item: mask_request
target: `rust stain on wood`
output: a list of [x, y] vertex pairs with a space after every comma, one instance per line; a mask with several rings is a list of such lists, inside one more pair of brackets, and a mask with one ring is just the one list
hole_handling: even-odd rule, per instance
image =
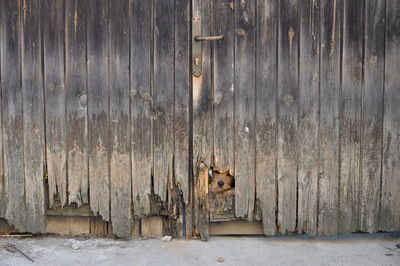
[[295, 32], [293, 28], [291, 26], [288, 33], [289, 37], [289, 47], [290, 51], [292, 47], [292, 43], [294, 38]]

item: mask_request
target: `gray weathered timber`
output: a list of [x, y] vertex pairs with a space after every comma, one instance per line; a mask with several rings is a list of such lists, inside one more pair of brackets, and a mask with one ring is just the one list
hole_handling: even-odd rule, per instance
[[379, 229], [379, 214], [382, 153], [383, 113], [384, 74], [385, 50], [385, 1], [381, 0], [367, 0], [365, 8], [366, 21], [364, 33], [365, 35], [364, 50], [364, 87], [362, 99], [362, 133], [361, 137], [362, 143], [362, 158], [360, 187], [361, 191], [360, 212], [360, 230], [364, 232], [377, 232]]
[[256, 9], [257, 18], [256, 65], [256, 123], [255, 127], [256, 133], [256, 193], [259, 207], [261, 211], [262, 215], [263, 230], [266, 235], [273, 235], [277, 232], [276, 225], [277, 184], [276, 175], [277, 147], [277, 114], [276, 110], [277, 90], [277, 70], [276, 66], [277, 50], [277, 35], [278, 1], [274, 0], [258, 1]]
[[75, 203], [79, 206], [89, 203], [89, 187], [88, 164], [88, 145], [87, 104], [88, 98], [86, 84], [87, 77], [86, 66], [86, 1], [72, 0], [65, 1], [66, 27], [65, 39], [66, 63], [66, 78], [66, 105], [67, 113], [66, 117], [67, 133], [67, 154], [68, 203]]
[[317, 208], [318, 172], [318, 118], [319, 107], [320, 49], [320, 0], [302, 0], [299, 7], [300, 31], [300, 37], [299, 100], [299, 115], [297, 136], [299, 148], [298, 161], [298, 208], [297, 212], [298, 218], [298, 222], [297, 229], [298, 233], [309, 233], [314, 236], [317, 232], [317, 216], [318, 212]]
[[55, 196], [59, 199], [63, 207], [67, 202], [67, 187], [66, 164], [66, 94], [64, 70], [64, 36], [65, 32], [64, 7], [64, 1], [43, 0], [43, 10], [47, 11], [42, 13], [43, 21], [44, 80], [45, 92], [46, 142], [47, 165], [49, 190], [49, 207], [53, 207]]
[[26, 218], [25, 195], [24, 156], [23, 111], [21, 75], [21, 1], [10, 1], [2, 0], [0, 10], [1, 48], [1, 69], [2, 95], [1, 99], [2, 103], [2, 110], [4, 169], [4, 174], [5, 200], [6, 208], [5, 219], [18, 230], [24, 232], [27, 228]]
[[153, 161], [152, 152], [152, 138], [153, 134], [152, 129], [152, 105], [153, 101], [152, 92], [152, 23], [153, 1], [133, 0], [131, 4], [131, 25], [130, 29], [131, 39], [131, 106], [131, 122], [132, 176], [132, 188], [134, 208], [134, 214], [140, 217], [150, 214], [150, 205], [151, 183]]
[[242, 218], [253, 219], [255, 195], [255, 134], [256, 130], [255, 123], [255, 46], [256, 25], [255, 6], [254, 1], [241, 1], [237, 0], [235, 3], [235, 21], [237, 26], [235, 42], [235, 83], [234, 87], [235, 93], [235, 172], [235, 208], [236, 216]]
[[130, 39], [129, 28], [129, 1], [118, 1], [109, 1], [109, 71], [110, 93], [110, 155], [110, 171], [111, 219], [113, 226], [113, 232], [119, 237], [129, 237], [133, 228], [131, 184], [132, 180], [131, 173], [130, 124], [130, 114], [129, 110], [130, 102], [129, 65], [130, 61], [129, 54]]
[[363, 3], [349, 0], [344, 0], [343, 28], [342, 75], [342, 84], [340, 104], [341, 117], [340, 118], [340, 160], [339, 221], [339, 233], [348, 233], [357, 231], [359, 227], [359, 221], [360, 215], [359, 211], [360, 199], [360, 180], [361, 138], [361, 96], [363, 85], [363, 16], [361, 15], [363, 11]]
[[214, 166], [218, 168], [234, 170], [235, 144], [235, 132], [234, 128], [235, 124], [234, 112], [235, 108], [234, 66], [235, 38], [237, 26], [235, 27], [235, 0], [226, 0], [224, 1], [215, 1], [213, 9], [215, 19], [213, 28], [212, 35], [225, 35], [223, 40], [213, 42], [213, 85], [214, 89], [213, 96], [213, 142]]
[[[7, 205], [5, 199], [6, 190], [5, 185], [4, 165], [3, 154], [3, 136], [2, 115], [3, 112], [2, 107], [2, 81], [1, 83], [2, 77], [2, 67], [1, 69], [2, 61], [2, 54], [1, 41], [0, 42], [0, 217], [5, 217], [6, 213], [6, 207]], [[1, 40], [5, 37], [4, 36], [2, 32], [2, 21], [0, 18], [0, 34]], [[1, 10], [4, 10], [3, 5], [3, 0], [1, 0], [0, 3], [0, 16], [4, 16]]]
[[340, 87], [340, 40], [341, 36], [340, 23], [340, 12], [341, 0], [334, 0], [332, 1], [321, 1], [320, 12], [321, 16], [320, 75], [320, 95], [319, 148], [318, 209], [318, 234], [327, 235], [332, 235], [337, 234], [338, 230], [339, 200], [338, 196], [339, 182], [339, 109]]
[[294, 232], [296, 228], [297, 190], [298, 145], [296, 139], [296, 135], [298, 115], [299, 96], [298, 79], [299, 30], [298, 21], [298, 1], [284, 0], [279, 2], [278, 66], [278, 112], [279, 116], [278, 123], [278, 226], [281, 233]]
[[185, 204], [188, 204], [189, 194], [189, 165], [190, 161], [189, 148], [190, 131], [189, 133], [190, 119], [189, 111], [190, 105], [190, 93], [191, 85], [190, 62], [191, 16], [190, 0], [175, 0], [175, 67], [174, 71], [175, 83], [175, 98], [174, 105], [175, 109], [174, 116], [174, 132], [175, 136], [174, 147], [174, 172], [175, 182], [179, 189], [182, 191]]
[[400, 53], [400, 2], [393, 0], [386, 0], [386, 11], [385, 66], [384, 117], [383, 126], [383, 155], [381, 204], [379, 222], [379, 229], [385, 231], [398, 231], [400, 228], [400, 116], [399, 112], [400, 94], [400, 61], [399, 57]]
[[26, 230], [33, 233], [42, 232], [45, 226], [45, 206], [44, 183], [45, 152], [44, 145], [44, 105], [43, 78], [41, 69], [42, 59], [41, 46], [40, 1], [29, 0], [23, 2], [22, 24], [22, 89], [23, 115], [24, 153], [25, 191], [25, 199], [27, 226]]
[[89, 159], [90, 207], [95, 214], [100, 214], [104, 220], [110, 221], [110, 169], [109, 165], [110, 149], [110, 132], [109, 124], [110, 120], [109, 109], [109, 64], [108, 11], [108, 0], [102, 0], [100, 1], [88, 1], [87, 4], [87, 62], [88, 110]]
[[166, 201], [167, 188], [167, 184], [170, 183], [173, 173], [174, 135], [174, 73], [174, 39], [175, 41], [174, 28], [175, 23], [174, 14], [174, 1], [154, 0], [154, 77], [153, 100], [153, 109], [154, 129], [153, 133], [154, 141], [154, 171], [153, 175], [154, 181], [154, 193], [159, 196], [162, 201]]

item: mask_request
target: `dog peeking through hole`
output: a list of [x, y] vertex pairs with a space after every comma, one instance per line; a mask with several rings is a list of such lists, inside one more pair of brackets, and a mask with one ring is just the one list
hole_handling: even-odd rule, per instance
[[210, 174], [211, 181], [210, 188], [210, 192], [215, 193], [220, 193], [228, 191], [234, 191], [235, 185], [235, 180], [233, 176], [229, 173], [229, 170], [216, 170], [210, 169], [209, 176]]

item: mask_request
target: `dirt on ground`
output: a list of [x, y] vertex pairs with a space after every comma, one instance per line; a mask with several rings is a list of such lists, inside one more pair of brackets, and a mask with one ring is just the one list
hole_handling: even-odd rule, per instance
[[0, 265], [124, 265], [265, 265], [400, 265], [400, 234], [358, 234], [345, 236], [312, 238], [305, 236], [277, 237], [211, 237], [208, 242], [196, 240], [172, 239], [149, 239], [117, 240], [101, 238], [64, 238], [51, 236], [30, 238], [0, 238]]

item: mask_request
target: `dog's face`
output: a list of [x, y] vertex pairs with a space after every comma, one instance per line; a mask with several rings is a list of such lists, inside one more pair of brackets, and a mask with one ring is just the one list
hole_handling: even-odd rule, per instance
[[221, 172], [214, 172], [213, 174], [213, 178], [211, 184], [211, 192], [215, 193], [219, 193], [230, 190], [234, 187], [234, 177], [229, 174], [229, 171], [228, 171], [220, 173]]

